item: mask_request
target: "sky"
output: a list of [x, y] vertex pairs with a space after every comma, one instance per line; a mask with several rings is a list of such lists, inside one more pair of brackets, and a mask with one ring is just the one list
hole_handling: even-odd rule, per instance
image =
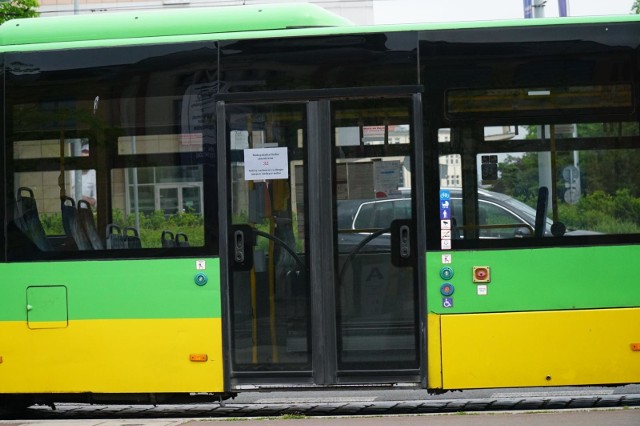
[[[375, 0], [374, 5], [374, 20], [375, 24], [425, 22], [442, 22], [492, 20], [523, 18], [523, 0], [446, 0], [442, 1], [432, 0]], [[568, 0], [568, 16], [612, 15], [629, 14], [634, 0]], [[547, 0], [545, 10], [545, 17], [558, 17], [558, 0]]]

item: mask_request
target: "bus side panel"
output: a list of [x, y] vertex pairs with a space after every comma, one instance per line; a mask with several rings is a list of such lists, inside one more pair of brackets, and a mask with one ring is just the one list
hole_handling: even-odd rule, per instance
[[427, 387], [430, 389], [439, 389], [443, 388], [442, 379], [442, 363], [441, 340], [441, 315], [430, 314], [432, 315], [427, 315]]
[[[0, 265], [0, 337], [0, 393], [139, 393], [224, 392], [223, 372], [222, 325], [218, 259], [183, 259], [168, 259], [17, 263]], [[210, 279], [204, 284], [196, 280], [199, 274], [206, 274]]]
[[[640, 245], [602, 245], [589, 247], [562, 247], [456, 251], [427, 253], [427, 294], [428, 312], [446, 315], [477, 313], [617, 308], [640, 307], [640, 288], [637, 284], [636, 273], [632, 265], [624, 260], [638, 258], [640, 254]], [[487, 268], [490, 272], [487, 282], [474, 282], [474, 268]], [[450, 303], [444, 304], [445, 297], [441, 292], [441, 287], [444, 282], [451, 284], [455, 290], [449, 297]], [[452, 276], [445, 280], [440, 274], [444, 270], [452, 270]], [[448, 256], [450, 263], [442, 263], [443, 255]], [[484, 286], [485, 292], [480, 292], [480, 286]]]
[[617, 309], [450, 315], [440, 317], [441, 327], [443, 388], [449, 389], [500, 387], [640, 383], [640, 351], [634, 350], [640, 342], [640, 308]]
[[221, 321], [218, 317], [199, 319], [71, 320], [66, 328], [30, 329], [22, 322], [0, 322], [0, 335], [12, 337], [4, 341], [1, 355], [4, 361], [0, 365], [0, 393], [50, 393], [69, 392], [120, 393], [223, 392]]

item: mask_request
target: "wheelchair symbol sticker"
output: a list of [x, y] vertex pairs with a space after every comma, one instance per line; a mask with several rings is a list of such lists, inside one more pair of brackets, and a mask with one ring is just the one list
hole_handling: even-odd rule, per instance
[[453, 298], [451, 297], [444, 297], [442, 300], [442, 307], [445, 308], [452, 308], [453, 306]]

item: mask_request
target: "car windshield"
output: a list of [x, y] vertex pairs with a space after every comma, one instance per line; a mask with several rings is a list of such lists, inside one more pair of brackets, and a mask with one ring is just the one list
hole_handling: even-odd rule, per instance
[[362, 203], [357, 212], [353, 224], [353, 229], [376, 229], [387, 228], [393, 220], [400, 219], [407, 219], [411, 218], [411, 199], [406, 198], [404, 199], [383, 199]]

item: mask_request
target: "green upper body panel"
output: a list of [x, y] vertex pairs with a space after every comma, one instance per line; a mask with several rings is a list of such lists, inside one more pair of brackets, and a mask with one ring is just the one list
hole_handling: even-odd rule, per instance
[[[558, 310], [636, 307], [640, 306], [640, 280], [637, 266], [634, 260], [640, 257], [640, 245], [606, 246], [473, 251], [427, 252], [427, 300], [428, 312], [443, 314]], [[491, 281], [487, 283], [473, 283], [473, 266], [480, 267], [489, 267]], [[446, 282], [454, 286], [454, 291], [446, 308], [440, 288]], [[450, 280], [441, 279], [440, 272], [443, 267], [449, 267], [454, 271]], [[442, 255], [451, 255], [451, 264], [443, 264]], [[477, 291], [479, 285], [486, 285], [486, 294]]]
[[27, 44], [96, 40], [123, 39], [201, 34], [217, 34], [221, 33], [315, 27], [338, 26], [349, 25], [349, 21], [312, 4], [276, 5], [266, 7], [261, 5], [237, 7], [189, 8], [166, 11], [144, 11], [82, 15], [70, 15], [45, 18], [34, 18], [15, 20], [5, 23], [0, 30], [0, 41], [3, 46]]
[[[197, 270], [196, 259], [176, 259], [118, 260], [55, 262], [12, 263], [0, 264], [1, 287], [0, 312], [0, 321], [27, 321], [27, 295], [35, 289], [49, 287], [65, 288], [66, 292], [69, 320], [100, 319], [207, 318], [217, 318], [221, 316], [219, 259], [206, 259], [206, 270]], [[205, 273], [209, 281], [204, 285], [197, 285], [194, 280], [197, 273]]]

